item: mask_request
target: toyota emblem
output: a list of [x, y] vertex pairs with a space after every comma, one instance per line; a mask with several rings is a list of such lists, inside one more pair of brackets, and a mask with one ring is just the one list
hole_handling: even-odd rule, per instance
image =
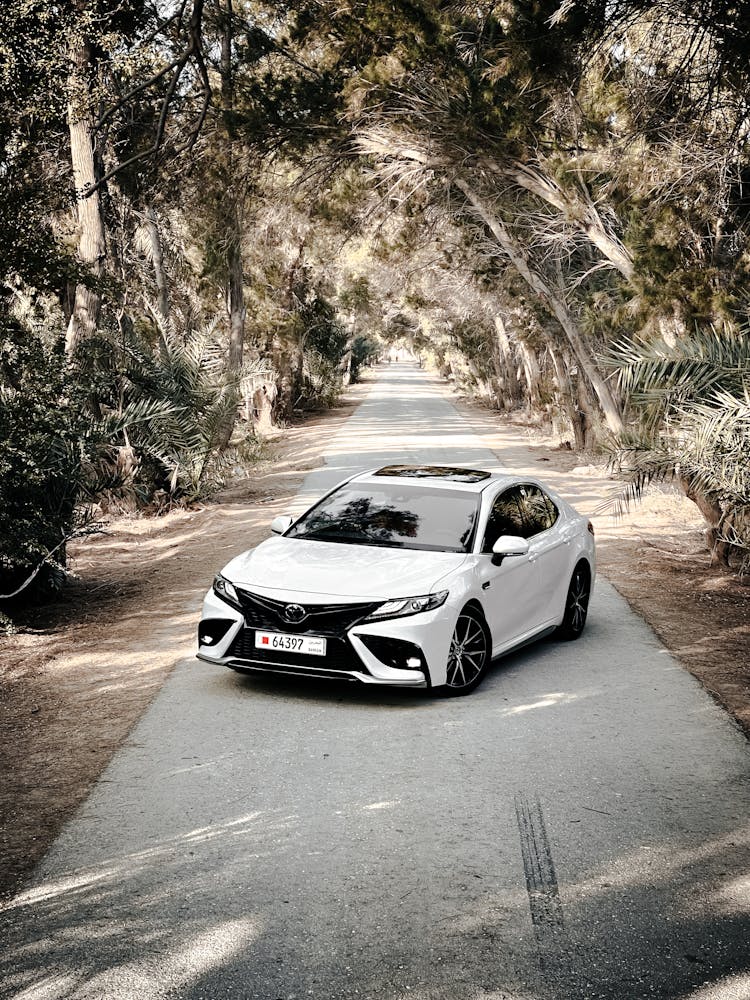
[[305, 608], [297, 604], [288, 604], [282, 612], [283, 617], [287, 622], [295, 624], [302, 622], [307, 616]]

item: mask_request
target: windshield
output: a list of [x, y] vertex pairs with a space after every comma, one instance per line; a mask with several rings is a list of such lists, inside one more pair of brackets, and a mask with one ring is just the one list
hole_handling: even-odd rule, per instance
[[478, 495], [466, 492], [396, 484], [369, 485], [345, 484], [314, 507], [291, 528], [286, 536], [343, 543], [450, 552], [468, 552], [472, 544], [478, 509]]

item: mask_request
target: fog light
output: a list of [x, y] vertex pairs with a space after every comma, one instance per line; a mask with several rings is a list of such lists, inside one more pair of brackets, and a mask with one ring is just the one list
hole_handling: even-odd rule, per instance
[[393, 668], [400, 669], [420, 670], [425, 668], [424, 658], [420, 649], [416, 644], [404, 640], [387, 637], [368, 635], [358, 635], [358, 637], [373, 655], [384, 664]]
[[199, 622], [197, 630], [197, 635], [199, 646], [212, 646], [220, 643], [226, 636], [228, 632], [237, 622], [233, 619], [219, 619], [207, 618]]

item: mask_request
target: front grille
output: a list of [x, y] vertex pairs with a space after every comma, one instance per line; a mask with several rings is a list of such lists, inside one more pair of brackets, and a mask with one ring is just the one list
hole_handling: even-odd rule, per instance
[[269, 670], [277, 669], [282, 670], [287, 666], [301, 668], [312, 673], [320, 670], [331, 671], [356, 671], [368, 673], [367, 669], [357, 655], [347, 639], [338, 637], [327, 637], [326, 656], [309, 655], [291, 651], [259, 648], [255, 646], [255, 630], [251, 628], [244, 628], [237, 634], [226, 655], [237, 659], [266, 665]]
[[283, 611], [290, 604], [299, 602], [279, 601], [236, 587], [237, 592], [247, 627], [288, 633], [316, 635], [343, 639], [352, 626], [367, 617], [381, 602], [333, 604], [303, 604], [307, 615], [301, 623], [288, 622], [283, 616]]

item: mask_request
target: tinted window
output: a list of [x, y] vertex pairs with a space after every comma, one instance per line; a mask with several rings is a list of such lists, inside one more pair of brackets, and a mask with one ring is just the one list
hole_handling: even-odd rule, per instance
[[495, 542], [501, 535], [508, 535], [526, 537], [524, 521], [520, 503], [522, 496], [521, 491], [523, 487], [517, 486], [505, 491], [495, 499], [486, 526], [482, 552], [491, 552]]
[[487, 524], [482, 552], [491, 552], [494, 542], [502, 535], [511, 535], [529, 538], [551, 527], [557, 519], [558, 511], [551, 499], [538, 487], [529, 484], [516, 486], [504, 491], [494, 502]]
[[335, 542], [440, 551], [468, 552], [472, 543], [478, 508], [478, 496], [467, 492], [397, 484], [369, 485], [347, 484], [323, 500], [297, 523], [286, 536]]
[[524, 537], [531, 537], [553, 526], [558, 516], [558, 511], [551, 499], [538, 487], [533, 485], [526, 485], [521, 487], [520, 505], [526, 533]]

